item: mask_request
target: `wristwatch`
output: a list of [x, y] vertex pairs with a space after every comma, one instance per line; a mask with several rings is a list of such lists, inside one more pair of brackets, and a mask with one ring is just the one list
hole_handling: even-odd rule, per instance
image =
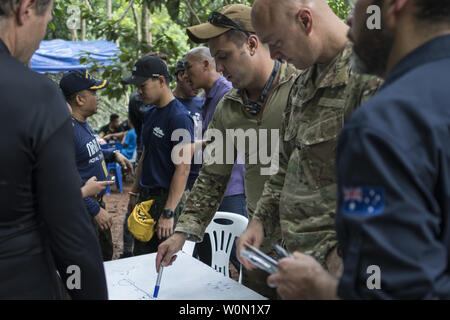
[[170, 209], [164, 209], [162, 214], [164, 218], [169, 219], [174, 217], [174, 211]]

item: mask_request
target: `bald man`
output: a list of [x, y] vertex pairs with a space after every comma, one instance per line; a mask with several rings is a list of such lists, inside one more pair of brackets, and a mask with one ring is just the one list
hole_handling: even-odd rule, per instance
[[[188, 28], [188, 36], [195, 42], [201, 43], [208, 42], [211, 56], [214, 57], [217, 71], [223, 74], [232, 83], [233, 87], [218, 104], [208, 128], [207, 132], [220, 132], [223, 138], [231, 136], [230, 132], [241, 132], [254, 133], [255, 143], [244, 143], [245, 150], [236, 145], [237, 137], [232, 138], [233, 147], [231, 156], [228, 147], [223, 150], [222, 164], [218, 162], [204, 164], [186, 203], [184, 210], [179, 219], [175, 234], [158, 247], [157, 268], [161, 262], [165, 267], [173, 262], [173, 255], [181, 249], [186, 239], [197, 242], [202, 240], [205, 230], [218, 208], [227, 187], [237, 155], [237, 151], [242, 151], [245, 164], [245, 188], [247, 211], [250, 219], [261, 195], [264, 183], [272, 172], [271, 168], [273, 163], [265, 163], [259, 156], [256, 162], [253, 156], [266, 146], [265, 153], [270, 152], [271, 160], [276, 154], [278, 138], [278, 131], [281, 125], [283, 112], [291, 89], [298, 72], [293, 66], [274, 61], [271, 57], [267, 46], [261, 44], [251, 25], [251, 7], [239, 4], [226, 6], [219, 12], [212, 12], [209, 22]], [[276, 291], [266, 285], [267, 274], [259, 269], [250, 272], [244, 271], [242, 280], [243, 284], [269, 298], [277, 298]], [[226, 141], [217, 137], [214, 141], [208, 140], [205, 151], [212, 150], [211, 146], [226, 145]], [[264, 249], [271, 249], [270, 242], [263, 244]], [[226, 20], [229, 25], [223, 25], [217, 18]]]
[[[350, 59], [352, 48], [346, 37], [348, 28], [332, 11], [325, 0], [282, 0], [278, 1], [256, 0], [252, 12], [252, 23], [259, 38], [268, 44], [272, 58], [284, 59], [301, 69], [305, 69], [297, 79], [290, 94], [281, 131], [281, 138], [280, 170], [266, 182], [262, 196], [258, 203], [253, 219], [239, 241], [238, 253], [246, 241], [258, 248], [265, 236], [270, 238], [274, 231], [273, 226], [281, 225], [283, 242], [289, 251], [298, 251], [312, 256], [333, 274], [339, 275], [341, 267], [334, 223], [336, 208], [336, 182], [334, 166], [335, 161], [336, 139], [346, 119], [352, 111], [375, 92], [381, 83], [376, 77], [356, 75], [351, 68]], [[254, 268], [248, 261], [241, 259], [247, 268]]]

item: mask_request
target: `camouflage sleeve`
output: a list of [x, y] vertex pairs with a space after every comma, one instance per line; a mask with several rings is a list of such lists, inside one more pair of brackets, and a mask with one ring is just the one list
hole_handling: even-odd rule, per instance
[[[218, 152], [218, 148], [222, 149], [224, 158], [220, 161], [205, 163], [206, 158], [199, 175], [187, 199], [182, 212], [177, 222], [175, 230], [177, 232], [189, 233], [192, 237], [191, 241], [201, 242], [206, 228], [212, 219], [219, 207], [224, 195], [234, 166], [234, 161], [231, 165], [222, 160], [226, 157], [226, 148], [221, 147], [225, 145], [218, 143], [218, 138], [216, 135], [213, 141], [208, 141], [203, 155], [208, 154], [208, 150], [214, 150], [210, 153]], [[225, 138], [225, 129], [222, 123], [221, 103], [225, 100], [222, 100], [217, 107], [212, 120], [208, 127], [208, 131], [216, 131], [216, 133], [221, 133], [223, 138]]]
[[271, 237], [280, 223], [279, 209], [280, 195], [284, 184], [287, 165], [288, 161], [281, 151], [280, 153], [279, 168], [277, 173], [269, 178], [265, 183], [262, 195], [258, 202], [253, 218], [260, 221], [263, 224], [266, 237]]

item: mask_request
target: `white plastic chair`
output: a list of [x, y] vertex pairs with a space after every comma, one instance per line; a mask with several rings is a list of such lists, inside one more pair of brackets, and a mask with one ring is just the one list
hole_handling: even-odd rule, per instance
[[[231, 253], [234, 240], [244, 232], [248, 223], [248, 218], [235, 213], [223, 212], [218, 211], [215, 215], [211, 222], [206, 229], [205, 233], [209, 234], [211, 246], [212, 254], [211, 266], [217, 271], [229, 277], [229, 266]], [[239, 271], [239, 284], [242, 280], [242, 264]]]

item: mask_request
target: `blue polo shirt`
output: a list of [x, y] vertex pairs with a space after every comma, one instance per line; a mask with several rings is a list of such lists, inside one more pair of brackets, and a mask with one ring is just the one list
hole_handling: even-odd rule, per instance
[[[96, 175], [97, 180], [102, 181], [107, 180], [108, 174], [106, 167], [105, 161], [114, 161], [114, 156], [113, 149], [106, 150], [102, 150], [94, 135], [93, 131], [87, 122], [80, 122], [72, 118], [74, 133], [74, 139], [76, 155], [76, 163], [78, 171], [82, 180], [83, 186], [87, 180]], [[100, 206], [98, 202], [89, 197], [84, 199], [87, 210], [91, 216], [96, 216], [100, 210]], [[98, 195], [102, 195], [105, 193], [103, 192]]]
[[[145, 113], [142, 134], [142, 141], [145, 148], [140, 185], [145, 188], [152, 189], [156, 189], [160, 188], [169, 190], [172, 178], [175, 171], [175, 165], [172, 160], [171, 156], [173, 147], [182, 142], [194, 143], [194, 124], [193, 120], [184, 106], [177, 99], [173, 99], [169, 104], [164, 107], [160, 108], [153, 106]], [[172, 139], [172, 135], [176, 129], [184, 129], [187, 136], [183, 137], [176, 137], [176, 139]]]

